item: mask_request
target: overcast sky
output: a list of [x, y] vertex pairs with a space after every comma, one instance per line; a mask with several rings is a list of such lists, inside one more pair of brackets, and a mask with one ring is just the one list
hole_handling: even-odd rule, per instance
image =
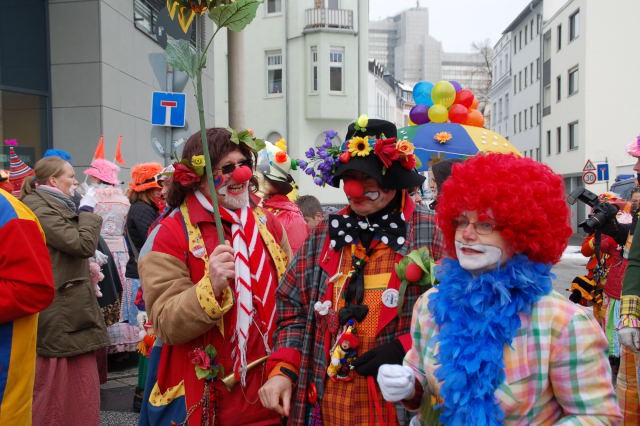
[[[489, 39], [492, 46], [497, 42], [504, 30], [530, 2], [530, 0], [419, 0], [420, 6], [429, 8], [429, 19], [430, 35], [442, 42], [443, 50], [447, 52], [472, 52], [471, 44]], [[416, 6], [416, 0], [369, 0], [370, 14], [370, 20], [380, 20]]]

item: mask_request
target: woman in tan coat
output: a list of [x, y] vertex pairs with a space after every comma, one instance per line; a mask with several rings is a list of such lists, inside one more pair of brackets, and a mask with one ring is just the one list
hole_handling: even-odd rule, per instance
[[34, 168], [35, 176], [26, 178], [22, 188], [22, 201], [33, 210], [43, 229], [52, 264], [55, 286], [55, 296], [52, 305], [40, 313], [38, 324], [36, 375], [34, 389], [33, 424], [99, 425], [100, 389], [95, 350], [109, 345], [104, 321], [90, 280], [88, 258], [95, 254], [102, 221], [101, 217], [92, 213], [96, 201], [95, 194], [90, 191], [82, 198], [78, 212], [71, 198], [73, 186], [77, 184], [73, 168], [70, 163], [58, 157], [46, 157], [37, 162]]

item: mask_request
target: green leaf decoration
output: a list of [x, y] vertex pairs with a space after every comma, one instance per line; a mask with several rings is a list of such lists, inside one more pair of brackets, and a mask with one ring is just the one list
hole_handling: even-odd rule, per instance
[[200, 59], [198, 54], [194, 48], [187, 40], [170, 40], [167, 45], [166, 52], [167, 63], [174, 68], [187, 73], [191, 79], [195, 78], [200, 69], [199, 62]]
[[209, 16], [215, 23], [219, 27], [226, 27], [231, 30], [237, 32], [242, 30], [255, 18], [258, 6], [261, 4], [261, 1], [255, 0], [238, 0], [230, 4], [217, 6], [209, 10]]
[[417, 155], [414, 155], [416, 163], [415, 168], [415, 169], [420, 170], [422, 167], [422, 163], [420, 159]]
[[205, 348], [204, 350], [210, 358], [212, 360], [216, 357], [217, 353], [216, 349], [210, 344], [208, 344]]
[[196, 366], [195, 369], [196, 374], [197, 378], [201, 380], [204, 379], [208, 378], [210, 371], [211, 370], [206, 370]]

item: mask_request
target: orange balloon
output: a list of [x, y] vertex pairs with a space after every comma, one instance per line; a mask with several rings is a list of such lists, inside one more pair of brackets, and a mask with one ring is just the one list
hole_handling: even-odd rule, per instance
[[467, 120], [464, 124], [471, 126], [482, 127], [484, 126], [485, 121], [483, 116], [481, 112], [476, 109], [469, 109], [468, 114]]
[[476, 110], [479, 104], [479, 101], [475, 96], [469, 109], [472, 109]]

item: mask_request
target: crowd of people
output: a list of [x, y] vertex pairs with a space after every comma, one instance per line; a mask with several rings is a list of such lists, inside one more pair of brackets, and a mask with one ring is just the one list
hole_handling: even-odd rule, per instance
[[[84, 183], [77, 181], [71, 157], [62, 150], [50, 150], [30, 168], [10, 148], [11, 169], [0, 174], [0, 322], [0, 424], [98, 425], [100, 417], [100, 385], [106, 381], [107, 359], [140, 350], [137, 385], [132, 400], [143, 425], [358, 425], [639, 424], [640, 326], [640, 239], [632, 239], [638, 215], [638, 199], [620, 200], [607, 193], [599, 201], [615, 204], [620, 213], [582, 244], [583, 254], [594, 257], [584, 275], [575, 280], [571, 298], [553, 291], [551, 267], [559, 261], [572, 233], [563, 179], [544, 164], [510, 154], [482, 154], [466, 159], [446, 159], [429, 167], [430, 204], [422, 199], [426, 176], [417, 172], [413, 144], [397, 138], [396, 125], [383, 119], [358, 120], [348, 126], [344, 142], [328, 131], [321, 162], [298, 162], [289, 157], [284, 139], [261, 149], [221, 127], [192, 134], [175, 164], [142, 163], [132, 166], [126, 191], [115, 163], [96, 157], [86, 169]], [[343, 189], [345, 206], [327, 213], [314, 194], [300, 195], [291, 173], [298, 165], [319, 184]], [[640, 142], [628, 146], [640, 174]], [[205, 151], [213, 173], [213, 188], [203, 172]]]

